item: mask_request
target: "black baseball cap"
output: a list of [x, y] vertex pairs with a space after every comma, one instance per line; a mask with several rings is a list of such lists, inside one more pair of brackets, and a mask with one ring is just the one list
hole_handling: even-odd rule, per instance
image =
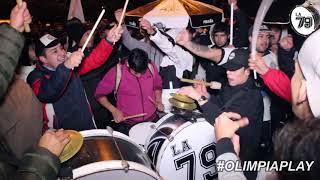
[[53, 47], [60, 43], [60, 39], [57, 38], [49, 34], [44, 34], [46, 35], [43, 35], [40, 39], [36, 41], [35, 46], [35, 52], [37, 57], [41, 56], [44, 50], [44, 49]]
[[227, 62], [221, 66], [223, 67], [227, 70], [234, 71], [239, 69], [243, 67], [246, 68], [250, 67], [249, 66], [248, 64], [249, 54], [249, 50], [245, 49], [234, 49], [229, 55]]

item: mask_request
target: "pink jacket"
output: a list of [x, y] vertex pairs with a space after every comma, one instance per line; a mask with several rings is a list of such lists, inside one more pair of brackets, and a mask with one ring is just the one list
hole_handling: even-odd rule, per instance
[[291, 82], [287, 75], [283, 72], [279, 70], [273, 69], [270, 68], [268, 72], [262, 76], [262, 78], [266, 86], [274, 93], [280, 97], [284, 99], [289, 102], [293, 101], [292, 100], [291, 89]]
[[[153, 63], [152, 64], [154, 68], [154, 75], [148, 70], [139, 78], [130, 73], [127, 61], [122, 67], [121, 79], [117, 94], [117, 108], [122, 111], [125, 116], [133, 115], [143, 113], [147, 113], [147, 115], [143, 117], [138, 118], [134, 118], [126, 120], [125, 123], [134, 124], [148, 120], [153, 116], [156, 111], [155, 105], [149, 100], [149, 96], [155, 100], [155, 90], [162, 90], [162, 81], [157, 69]], [[115, 89], [116, 73], [116, 66], [111, 69], [108, 72], [104, 77], [99, 83], [96, 89], [95, 95], [97, 99], [102, 96], [108, 95]]]

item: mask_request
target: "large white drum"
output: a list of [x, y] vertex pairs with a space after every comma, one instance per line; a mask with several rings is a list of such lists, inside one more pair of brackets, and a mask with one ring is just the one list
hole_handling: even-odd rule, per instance
[[[84, 138], [84, 142], [79, 152], [72, 158], [63, 164], [63, 166], [72, 167], [73, 179], [84, 180], [107, 180], [105, 179], [114, 180], [126, 180], [124, 179], [133, 180], [158, 180], [161, 178], [153, 171], [153, 167], [148, 157], [142, 148], [131, 140], [128, 136], [118, 132], [113, 132], [114, 141], [109, 131], [100, 129], [102, 130], [89, 130], [80, 132]], [[128, 162], [129, 166], [127, 172], [122, 165], [122, 160], [121, 156], [122, 155], [124, 160]], [[115, 141], [118, 145], [116, 147]], [[120, 156], [119, 150], [121, 154]]]
[[185, 116], [169, 113], [158, 121], [154, 126], [152, 132], [150, 132], [146, 140], [145, 146], [144, 146], [151, 160], [156, 166], [156, 168], [161, 176], [166, 180], [204, 180], [217, 178], [217, 172], [215, 164], [216, 155], [215, 150], [216, 143], [214, 131], [214, 127], [205, 120], [200, 113], [193, 112], [191, 116]]

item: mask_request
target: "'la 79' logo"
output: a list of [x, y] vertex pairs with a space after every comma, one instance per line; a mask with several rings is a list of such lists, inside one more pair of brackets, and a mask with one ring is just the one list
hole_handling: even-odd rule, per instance
[[306, 17], [299, 15], [296, 17], [296, 20], [299, 20], [299, 23], [298, 28], [300, 28], [304, 26], [305, 28], [309, 28], [312, 27], [313, 24], [312, 17]]

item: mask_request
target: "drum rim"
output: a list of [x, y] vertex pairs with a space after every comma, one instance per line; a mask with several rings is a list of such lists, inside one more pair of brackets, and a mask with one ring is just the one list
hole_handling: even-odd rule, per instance
[[[88, 137], [103, 136], [108, 137], [112, 137], [110, 133], [105, 129], [90, 129], [92, 130], [88, 130], [80, 131], [80, 132], [84, 139]], [[126, 135], [116, 131], [113, 132], [113, 137], [121, 139], [129, 142], [135, 146], [140, 150], [145, 153], [146, 152], [145, 149], [132, 140], [131, 140], [129, 136]]]
[[[104, 171], [120, 170], [124, 169], [123, 168], [121, 164], [121, 160], [112, 160], [110, 161], [101, 161], [88, 164], [85, 165], [75, 169], [73, 169], [73, 178], [79, 178], [92, 174]], [[129, 163], [129, 170], [133, 170], [137, 171], [142, 172], [151, 176], [155, 179], [160, 180], [160, 176], [154, 171], [138, 163], [130, 161], [126, 161]]]
[[[167, 114], [160, 119], [159, 121], [154, 124], [155, 126], [155, 128], [152, 128], [152, 129], [146, 139], [145, 144], [144, 142], [144, 147], [147, 148], [149, 144], [151, 137], [155, 134], [157, 130], [156, 129], [167, 119], [174, 115], [173, 113], [169, 113]], [[186, 128], [183, 125], [179, 127], [173, 131], [170, 135], [175, 135], [179, 133], [182, 129], [179, 128]], [[196, 122], [203, 122], [203, 121], [207, 122], [205, 118], [203, 117], [199, 118], [198, 119], [197, 117]], [[147, 149], [144, 150], [147, 152]], [[189, 123], [188, 127], [190, 125]], [[211, 125], [210, 122], [209, 124]], [[166, 140], [168, 140], [167, 138]]]

